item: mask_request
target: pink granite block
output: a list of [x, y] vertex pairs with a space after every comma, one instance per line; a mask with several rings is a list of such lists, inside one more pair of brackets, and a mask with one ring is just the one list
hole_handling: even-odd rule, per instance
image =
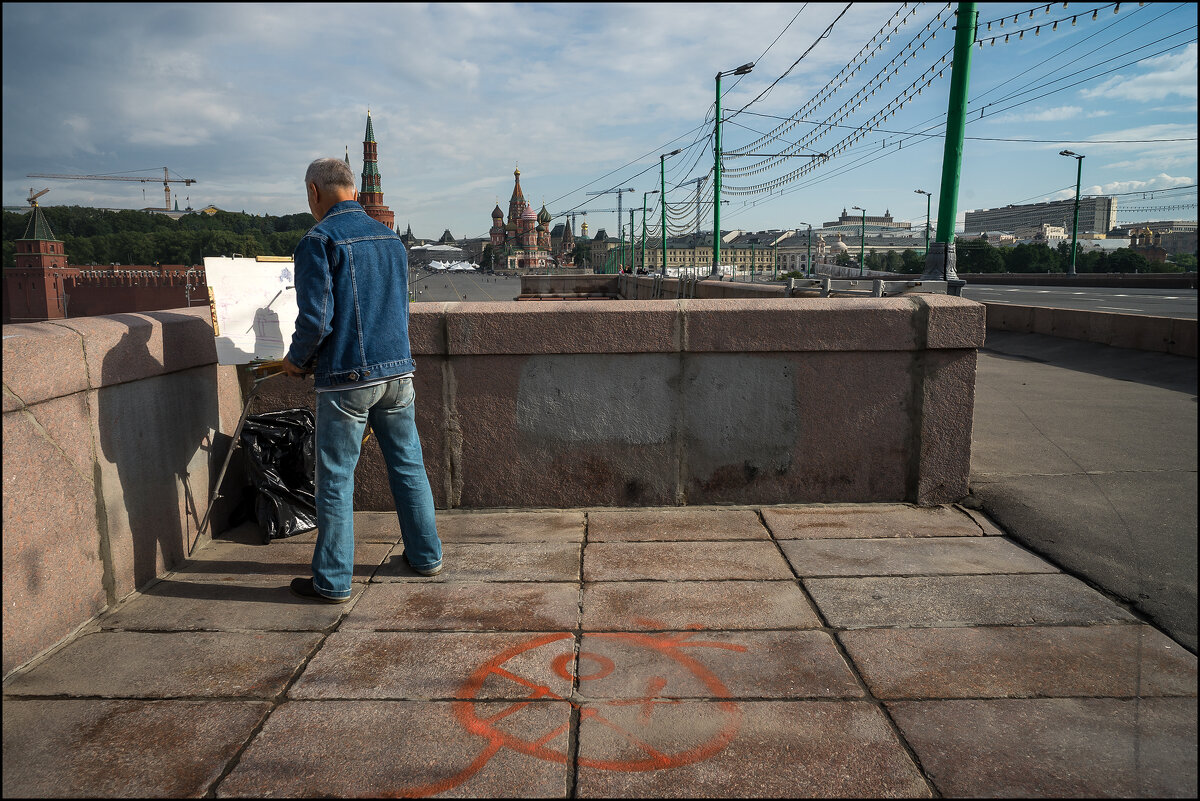
[[[485, 798], [567, 797], [571, 706], [562, 700], [520, 704], [510, 701], [483, 701], [468, 703], [364, 700], [360, 701], [291, 701], [278, 708], [217, 790], [217, 797], [423, 797], [442, 795]], [[502, 747], [505, 742], [519, 742], [526, 750]]]
[[777, 503], [782, 497], [798, 502], [845, 502], [894, 501], [905, 497], [910, 457], [911, 353], [799, 353], [773, 357], [781, 363], [771, 370], [789, 375], [793, 387], [780, 405], [757, 408], [755, 414], [767, 414], [777, 425], [762, 426], [757, 438], [763, 440], [771, 430], [787, 432], [764, 448], [756, 448], [756, 456], [731, 459], [719, 436], [704, 433], [756, 424], [757, 417], [744, 415], [748, 407], [736, 400], [763, 381], [746, 382], [719, 407], [689, 402], [688, 503]]
[[888, 709], [928, 775], [943, 797], [1082, 797], [1196, 798], [1197, 791], [1197, 707], [1195, 698], [1101, 699], [1085, 698], [913, 701], [887, 703]]
[[923, 375], [921, 385], [922, 400], [920, 422], [920, 468], [914, 500], [924, 505], [956, 502], [968, 494], [968, 488], [977, 352], [973, 349], [960, 350], [926, 351], [916, 362]]
[[446, 355], [446, 309], [453, 304], [445, 303], [412, 303], [409, 307], [409, 340], [411, 353], [418, 361], [422, 357]]
[[771, 298], [766, 299], [687, 300], [679, 301], [686, 317], [687, 335], [686, 347], [689, 352], [834, 351], [914, 350], [917, 342], [912, 300], [903, 298]]
[[[27, 412], [4, 413], [3, 484], [3, 671], [5, 675], [52, 646], [104, 609], [107, 601], [97, 535], [96, 502], [91, 470], [80, 471], [78, 443], [60, 443]], [[79, 422], [71, 419], [71, 399], [64, 399], [62, 408], [54, 412], [56, 433], [67, 432]], [[28, 485], [31, 480], [38, 484], [35, 492]]]
[[930, 797], [929, 787], [880, 708], [860, 701], [752, 701], [684, 701], [652, 704], [644, 701], [636, 704], [588, 703], [580, 713], [578, 794], [580, 798], [753, 797], [782, 798], [841, 798]]
[[[674, 477], [668, 468], [675, 450], [661, 412], [669, 403], [663, 375], [679, 364], [676, 357], [646, 353], [641, 355], [463, 357], [453, 360], [454, 407], [461, 432], [460, 480], [449, 505], [480, 508], [663, 505], [674, 501]], [[627, 399], [640, 387], [661, 400], [635, 407]]]
[[1167, 353], [1197, 358], [1197, 320], [1172, 319], [1172, 324], [1170, 332], [1170, 341]]
[[674, 300], [654, 301], [549, 301], [527, 304], [489, 303], [450, 304], [446, 318], [449, 353], [453, 355], [603, 353], [667, 353], [677, 351], [680, 346], [678, 309]]
[[986, 310], [982, 304], [961, 297], [933, 294], [921, 294], [910, 298], [916, 302], [923, 302], [928, 309], [926, 344], [930, 349], [975, 349], [983, 346], [986, 327]]
[[57, 797], [171, 798], [204, 796], [271, 709], [268, 702], [204, 701], [85, 700], [79, 699], [34, 700], [14, 699], [4, 702], [4, 752], [3, 795], [7, 798]]
[[83, 391], [88, 388], [88, 379], [83, 354], [83, 343], [78, 333], [50, 323], [4, 325], [3, 332], [3, 382], [5, 389], [4, 412], [48, 399]]

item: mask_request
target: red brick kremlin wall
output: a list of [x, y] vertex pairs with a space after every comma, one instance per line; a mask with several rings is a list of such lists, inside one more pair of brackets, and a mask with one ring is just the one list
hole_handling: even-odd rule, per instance
[[[55, 268], [42, 274], [42, 270], [5, 269], [3, 322], [7, 324], [123, 313], [155, 311], [183, 308], [189, 305], [186, 291], [188, 266], [180, 265], [132, 265], [119, 267], [87, 265]], [[191, 306], [207, 305], [207, 286], [204, 270], [198, 267], [191, 275]]]

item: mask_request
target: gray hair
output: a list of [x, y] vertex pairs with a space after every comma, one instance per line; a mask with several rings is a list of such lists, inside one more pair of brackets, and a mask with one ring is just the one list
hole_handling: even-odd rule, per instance
[[314, 183], [322, 192], [331, 191], [335, 189], [355, 189], [354, 177], [349, 166], [343, 160], [335, 158], [320, 158], [312, 162], [307, 169], [305, 177], [305, 184]]

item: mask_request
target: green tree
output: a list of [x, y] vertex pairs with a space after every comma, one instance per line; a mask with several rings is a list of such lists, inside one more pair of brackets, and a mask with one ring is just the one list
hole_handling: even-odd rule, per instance
[[923, 274], [925, 266], [925, 258], [923, 254], [919, 254], [911, 249], [906, 249], [901, 255], [901, 267], [899, 271], [906, 274]]
[[840, 251], [834, 261], [835, 264], [848, 267], [853, 265], [854, 262], [847, 251]]
[[1171, 272], [1193, 272], [1197, 271], [1197, 254], [1175, 254], [1167, 257], [1167, 262], [1164, 266]]

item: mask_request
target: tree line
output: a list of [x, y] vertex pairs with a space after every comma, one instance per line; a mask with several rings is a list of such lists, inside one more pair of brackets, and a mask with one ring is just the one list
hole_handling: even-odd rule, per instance
[[[960, 273], [1067, 273], [1070, 264], [1071, 248], [1070, 243], [1061, 243], [1054, 248], [1041, 244], [1020, 244], [1010, 247], [996, 247], [984, 240], [956, 240], [956, 270]], [[1187, 254], [1169, 257], [1166, 263], [1152, 262], [1129, 248], [1121, 248], [1111, 251], [1080, 250], [1076, 254], [1076, 273], [1170, 273], [1196, 269], [1196, 256]], [[868, 248], [864, 263], [867, 269], [917, 275], [924, 271], [925, 258], [923, 252], [914, 250], [877, 252]], [[857, 265], [856, 255], [842, 251], [835, 262], [847, 266]]]
[[[50, 206], [41, 209], [56, 238], [63, 241], [68, 263], [73, 266], [98, 265], [151, 265], [157, 262], [163, 264], [202, 265], [204, 256], [231, 255], [235, 253], [249, 257], [264, 255], [290, 256], [302, 237], [315, 222], [309, 212], [273, 217], [220, 211], [210, 216], [204, 213], [189, 214], [175, 220], [164, 215], [132, 210], [113, 211], [79, 206]], [[15, 267], [15, 240], [23, 236], [29, 221], [28, 213], [3, 211], [3, 267]]]

